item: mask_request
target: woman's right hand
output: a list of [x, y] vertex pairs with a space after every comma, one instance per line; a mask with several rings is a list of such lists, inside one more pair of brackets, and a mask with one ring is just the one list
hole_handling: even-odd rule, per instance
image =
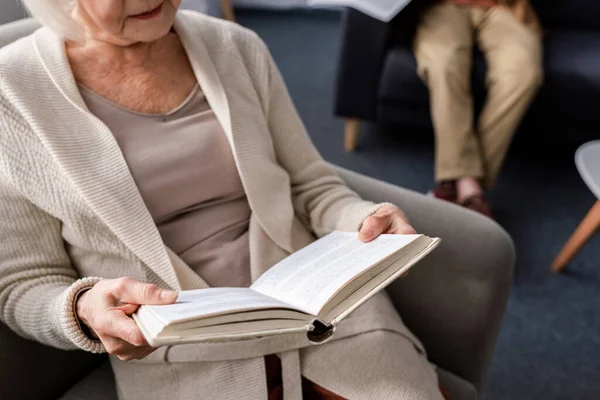
[[109, 354], [115, 355], [120, 359], [126, 361], [136, 359], [143, 359], [155, 350], [147, 343], [138, 326], [130, 316], [142, 305], [164, 305], [174, 303], [179, 295], [176, 291], [164, 290], [153, 284], [143, 283], [131, 278], [121, 278], [110, 280], [102, 280], [79, 297], [76, 307], [77, 316], [103, 344]]

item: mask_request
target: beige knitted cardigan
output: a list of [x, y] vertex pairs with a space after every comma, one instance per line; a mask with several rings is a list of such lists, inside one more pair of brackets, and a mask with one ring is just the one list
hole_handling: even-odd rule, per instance
[[[138, 191], [117, 144], [107, 127], [89, 112], [81, 98], [67, 60], [62, 40], [45, 27], [0, 51], [0, 319], [20, 335], [57, 348], [104, 352], [102, 345], [85, 337], [74, 314], [74, 298], [79, 291], [93, 285], [99, 280], [127, 276], [178, 290], [208, 287], [205, 282], [165, 246]], [[266, 46], [255, 34], [239, 26], [192, 12], [179, 12], [175, 25], [199, 82], [228, 137], [251, 208], [250, 235], [251, 270], [253, 281], [279, 260], [332, 230], [357, 230], [364, 218], [379, 206], [362, 200], [344, 185], [311, 144]], [[283, 358], [286, 399], [300, 398], [300, 349], [311, 346], [302, 334], [224, 344], [199, 344], [163, 347], [143, 361], [126, 363], [111, 357], [121, 398], [198, 398], [266, 399], [263, 354], [279, 353]], [[341, 324], [335, 340], [351, 343], [350, 336], [383, 329], [400, 335], [422, 351], [421, 343], [405, 328], [386, 296], [378, 295]], [[335, 373], [351, 374], [360, 367], [360, 358], [340, 354], [341, 369]], [[335, 385], [336, 377], [321, 373], [327, 385]], [[392, 356], [402, 357], [400, 348]]]

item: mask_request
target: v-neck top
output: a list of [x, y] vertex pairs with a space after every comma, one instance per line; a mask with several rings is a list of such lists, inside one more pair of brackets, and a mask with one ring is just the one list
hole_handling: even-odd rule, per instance
[[251, 212], [227, 137], [198, 84], [181, 106], [165, 114], [144, 114], [127, 109], [80, 85], [80, 92], [89, 110], [108, 126], [118, 143], [142, 197], [165, 243], [211, 286], [220, 287], [226, 286], [237, 287], [249, 286], [250, 280], [248, 227]]

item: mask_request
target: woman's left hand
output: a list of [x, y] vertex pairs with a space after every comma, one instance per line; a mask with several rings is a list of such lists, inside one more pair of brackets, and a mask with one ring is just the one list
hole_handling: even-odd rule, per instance
[[380, 208], [373, 214], [366, 218], [362, 225], [358, 238], [364, 242], [369, 242], [375, 239], [381, 234], [415, 234], [416, 232], [405, 213], [399, 208], [393, 205], [387, 205]]

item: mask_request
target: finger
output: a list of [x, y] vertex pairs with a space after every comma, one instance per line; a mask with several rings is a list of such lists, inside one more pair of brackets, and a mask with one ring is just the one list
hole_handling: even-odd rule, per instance
[[365, 242], [371, 241], [377, 237], [388, 229], [391, 223], [389, 216], [385, 215], [379, 215], [375, 214], [368, 217], [364, 222], [359, 233], [359, 239]]
[[140, 347], [137, 347], [130, 344], [121, 339], [113, 337], [103, 337], [102, 341], [108, 353], [116, 356], [123, 361], [128, 361], [136, 359], [143, 359], [156, 350], [148, 345]]
[[391, 216], [392, 222], [386, 233], [393, 234], [416, 234], [416, 230], [412, 226], [407, 216], [400, 210], [396, 209]]
[[117, 308], [119, 309], [129, 316], [136, 312], [139, 308], [140, 306], [136, 304], [131, 304], [125, 303], [121, 305]]
[[135, 355], [135, 359], [140, 360], [144, 359], [158, 349], [148, 346], [148, 348], [147, 350], [142, 352]]
[[157, 349], [146, 346], [142, 348], [134, 348], [129, 351], [120, 354], [116, 356], [123, 361], [139, 360], [143, 359], [156, 350]]
[[388, 233], [393, 234], [404, 234], [408, 235], [417, 233], [415, 229], [408, 223], [407, 223], [403, 220], [400, 221], [393, 224], [388, 232]]
[[136, 347], [146, 346], [147, 343], [141, 331], [135, 321], [120, 310], [114, 310], [110, 312], [109, 326], [101, 333], [105, 336], [108, 336], [120, 339]]
[[122, 278], [115, 281], [114, 293], [122, 303], [126, 303], [144, 305], [142, 304], [159, 305], [171, 304], [175, 302], [178, 296], [177, 291], [165, 290], [155, 285], [141, 282], [130, 278]]
[[112, 355], [119, 356], [123, 356], [132, 353], [137, 347], [132, 345], [121, 339], [115, 337], [107, 336], [101, 336], [100, 338], [107, 352]]

